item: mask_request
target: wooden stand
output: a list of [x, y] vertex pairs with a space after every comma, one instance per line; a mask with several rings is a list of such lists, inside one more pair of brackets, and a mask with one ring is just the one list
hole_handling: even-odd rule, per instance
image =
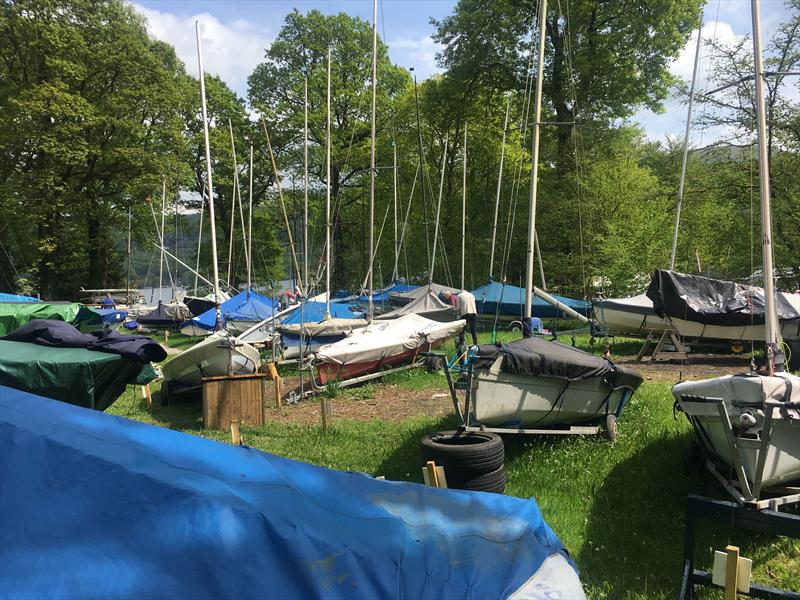
[[442, 488], [448, 488], [443, 466], [436, 465], [434, 461], [428, 461], [424, 467], [422, 467], [423, 477], [425, 485]]
[[272, 362], [270, 363], [266, 363], [262, 369], [265, 373], [266, 377], [274, 382], [274, 391], [275, 407], [279, 409], [282, 405], [282, 378], [278, 375], [276, 363]]
[[[688, 361], [688, 356], [682, 344], [673, 329], [666, 329], [662, 334], [655, 348], [650, 356], [645, 357], [649, 346], [654, 340], [654, 331], [650, 330], [636, 358], [637, 363], [642, 361], [649, 362], [663, 360], [667, 361], [672, 360], [681, 360]], [[675, 350], [671, 352], [663, 351], [663, 346], [667, 340], [670, 340], [674, 346]]]
[[234, 420], [252, 426], [260, 426], [264, 424], [264, 414], [263, 405], [265, 376], [260, 374], [252, 375], [238, 375], [204, 378], [202, 384], [203, 408], [203, 419], [204, 427], [216, 429], [227, 429]]
[[149, 384], [142, 385], [142, 390], [144, 398], [146, 399], [147, 409], [149, 412], [152, 408], [152, 398], [150, 389]]

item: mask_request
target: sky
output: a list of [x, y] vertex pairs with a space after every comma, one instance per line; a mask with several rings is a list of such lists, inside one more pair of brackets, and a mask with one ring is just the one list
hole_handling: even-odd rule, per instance
[[[265, 50], [278, 33], [286, 15], [294, 9], [305, 12], [315, 8], [327, 14], [344, 12], [372, 22], [372, 0], [297, 0], [290, 2], [279, 0], [137, 0], [131, 3], [147, 20], [150, 35], [173, 45], [191, 74], [197, 70], [194, 21], [201, 23], [204, 65], [208, 73], [218, 75], [242, 97], [246, 97], [248, 76], [263, 59]], [[435, 31], [430, 18], [440, 19], [452, 12], [456, 0], [379, 0], [378, 33], [388, 45], [390, 56], [394, 63], [407, 68], [413, 67], [419, 78], [423, 79], [437, 72], [436, 53], [440, 49], [431, 36]], [[705, 10], [703, 39], [714, 37], [728, 43], [751, 33], [750, 0], [710, 0]], [[649, 139], [663, 142], [668, 137], [683, 137], [687, 108], [673, 97], [665, 102], [661, 115], [640, 109], [631, 120], [640, 123]], [[761, 0], [763, 43], [785, 18], [784, 0]], [[688, 82], [691, 78], [697, 35], [695, 31], [677, 59], [670, 66], [672, 73]], [[705, 76], [710, 61], [701, 54], [698, 89], [706, 89]], [[706, 143], [724, 135], [723, 131], [692, 132]]]

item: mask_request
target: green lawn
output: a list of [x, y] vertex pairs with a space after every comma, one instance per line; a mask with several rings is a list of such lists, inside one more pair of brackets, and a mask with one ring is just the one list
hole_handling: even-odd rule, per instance
[[[645, 381], [622, 415], [617, 443], [611, 444], [601, 437], [578, 437], [562, 438], [507, 436], [508, 495], [535, 498], [548, 522], [577, 561], [582, 579], [590, 598], [674, 598], [681, 570], [684, 500], [689, 492], [724, 498], [723, 492], [705, 471], [685, 472], [682, 453], [693, 436], [684, 416], [673, 417], [670, 383]], [[273, 453], [337, 469], [361, 471], [398, 480], [421, 481], [417, 449], [418, 440], [429, 431], [454, 427], [455, 421], [419, 416], [398, 423], [335, 420], [327, 435], [318, 427], [268, 423], [263, 427], [242, 429], [246, 444]], [[702, 530], [695, 555], [709, 568], [713, 549], [723, 549], [728, 542], [741, 546], [743, 556], [754, 559], [755, 579], [772, 586], [800, 589], [800, 544], [789, 540], [752, 535], [717, 524]], [[135, 401], [130, 390], [108, 412], [228, 442], [229, 433], [202, 430], [198, 404], [159, 406], [157, 396], [152, 414], [146, 412], [140, 391]], [[419, 370], [390, 375], [389, 382], [406, 389], [443, 389], [444, 377]], [[346, 402], [370, 396], [380, 382], [352, 390], [341, 390], [334, 402]], [[636, 344], [617, 339], [614, 349], [632, 347]], [[589, 348], [587, 335], [575, 340], [579, 346]], [[700, 597], [714, 598], [723, 596], [710, 592]]]

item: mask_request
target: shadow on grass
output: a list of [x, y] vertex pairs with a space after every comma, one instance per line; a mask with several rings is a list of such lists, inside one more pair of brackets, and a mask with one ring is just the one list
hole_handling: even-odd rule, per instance
[[174, 394], [167, 405], [162, 405], [162, 390], [152, 394], [153, 403], [150, 414], [161, 426], [176, 430], [187, 431], [198, 431], [203, 429], [202, 414], [202, 398], [200, 390], [183, 394]]
[[625, 597], [633, 592], [648, 597], [671, 596], [677, 588], [681, 572], [685, 507], [687, 493], [709, 493], [709, 485], [700, 472], [685, 473], [683, 463], [684, 454], [692, 433], [655, 440], [612, 468], [599, 487], [594, 491], [592, 504], [586, 519], [586, 542], [575, 558], [582, 569], [582, 577], [589, 583], [607, 591], [610, 598]]
[[437, 431], [452, 430], [456, 428], [458, 422], [455, 415], [448, 415], [433, 423], [428, 423], [409, 429], [404, 435], [400, 443], [396, 444], [393, 452], [384, 459], [378, 468], [376, 473], [384, 476], [389, 480], [422, 482], [421, 462], [419, 450], [419, 442], [426, 434]]

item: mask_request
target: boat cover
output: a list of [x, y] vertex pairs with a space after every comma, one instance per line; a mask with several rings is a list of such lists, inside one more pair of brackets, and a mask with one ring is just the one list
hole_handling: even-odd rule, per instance
[[128, 314], [127, 311], [114, 308], [89, 308], [95, 313], [99, 315], [104, 326], [109, 326], [124, 322]]
[[407, 315], [414, 314], [438, 321], [443, 322], [447, 322], [452, 321], [458, 318], [458, 311], [456, 307], [444, 301], [432, 290], [426, 292], [418, 295], [408, 303], [384, 314], [376, 316], [376, 319], [386, 320], [399, 318]]
[[673, 386], [672, 392], [676, 400], [680, 401], [683, 396], [697, 396], [707, 398], [723, 398], [733, 404], [741, 406], [762, 406], [765, 401], [769, 400], [794, 404], [800, 409], [800, 377], [786, 373], [781, 373], [773, 376], [753, 374], [730, 375], [695, 381], [684, 381]]
[[448, 323], [437, 322], [414, 314], [410, 314], [391, 321], [374, 322], [369, 326], [351, 331], [343, 340], [320, 347], [316, 352], [318, 362], [341, 365], [379, 360], [398, 355], [421, 347], [429, 343], [433, 344], [456, 336], [465, 327], [465, 321], [461, 320]]
[[[157, 377], [152, 365], [135, 361], [118, 354], [71, 347], [52, 347], [23, 342], [0, 340], [0, 386], [8, 386], [57, 400], [99, 410], [105, 410], [123, 393], [128, 384], [144, 385]], [[0, 597], [3, 597], [2, 586], [0, 582]]]
[[300, 336], [301, 332], [309, 337], [337, 335], [346, 333], [358, 328], [365, 327], [367, 323], [366, 319], [346, 318], [329, 318], [318, 323], [314, 322], [308, 322], [292, 324], [282, 324], [276, 328], [282, 334], [292, 336]]
[[[220, 311], [223, 322], [232, 321], [260, 322], [273, 316], [278, 309], [278, 302], [251, 290], [242, 292], [220, 304]], [[214, 331], [216, 323], [216, 317], [215, 308], [211, 308], [200, 315], [191, 319], [186, 323], [182, 324], [181, 327], [192, 324], [208, 331]]]
[[640, 294], [636, 296], [623, 298], [612, 298], [595, 300], [591, 303], [600, 314], [604, 309], [622, 311], [630, 313], [645, 315], [656, 315], [655, 311], [653, 307], [653, 301], [645, 294]]
[[448, 291], [454, 294], [458, 294], [461, 290], [435, 283], [431, 283], [419, 287], [414, 290], [406, 292], [389, 292], [389, 301], [396, 306], [401, 306], [410, 302], [421, 296], [426, 295], [430, 290], [435, 296], [445, 291]]
[[[656, 270], [652, 278], [646, 294], [653, 302], [655, 312], [660, 316], [668, 316], [708, 325], [735, 326], [764, 325], [765, 297], [763, 288], [665, 270]], [[789, 294], [778, 292], [776, 296], [776, 307], [779, 320], [800, 320], [800, 295]]]
[[[525, 294], [524, 288], [498, 282], [490, 281], [489, 283], [476, 289], [471, 292], [475, 297], [479, 314], [486, 315], [501, 315], [519, 317], [524, 316]], [[532, 315], [541, 318], [563, 318], [565, 314], [539, 297], [534, 297], [532, 303]], [[590, 309], [590, 305], [585, 301], [566, 297], [551, 293], [550, 295], [562, 304], [586, 316]]]
[[0, 336], [8, 334], [34, 319], [55, 319], [74, 324], [101, 325], [102, 321], [100, 315], [79, 303], [39, 303], [23, 302], [25, 303], [0, 303]]
[[0, 292], [0, 303], [23, 303], [40, 302], [40, 300], [36, 298], [28, 296], [9, 293], [4, 293]]
[[[413, 291], [420, 286], [406, 284], [399, 282], [395, 282], [380, 291], [373, 292], [372, 296], [374, 304], [383, 304], [389, 302], [389, 293], [401, 294]], [[369, 298], [364, 289], [360, 294], [351, 295], [333, 300], [337, 303], [346, 303], [350, 302], [367, 303]]]
[[619, 366], [604, 358], [593, 355], [555, 340], [548, 340], [537, 336], [506, 343], [501, 343], [494, 345], [480, 345], [475, 360], [475, 369], [489, 369], [499, 357], [505, 357], [500, 368], [504, 372], [536, 377], [543, 377], [573, 381], [602, 377], [614, 388], [626, 387], [635, 390], [641, 384], [642, 378], [637, 372]]
[[34, 320], [0, 339], [19, 342], [26, 342], [53, 347], [83, 348], [120, 355], [140, 363], [159, 362], [166, 358], [167, 354], [162, 346], [150, 338], [144, 336], [121, 334], [116, 331], [107, 329], [83, 333], [70, 324], [55, 320]]
[[[310, 300], [303, 303], [302, 308], [298, 307], [288, 315], [281, 320], [281, 325], [296, 325], [302, 323], [317, 323], [322, 322], [325, 318], [325, 313], [326, 303], [317, 301]], [[365, 314], [361, 311], [352, 311], [349, 306], [332, 302], [330, 305], [330, 316], [335, 319], [363, 319]]]
[[4, 598], [285, 598], [585, 598], [573, 564], [534, 501], [497, 494], [436, 488], [413, 483], [377, 480], [365, 474], [336, 471], [261, 452], [252, 448], [222, 443], [102, 413], [91, 412], [6, 388], [0, 388], [0, 490], [0, 509], [4, 526], [0, 528], [0, 595]]
[[173, 302], [168, 304], [159, 301], [158, 305], [149, 313], [137, 319], [138, 322], [143, 325], [155, 325], [153, 326], [176, 324], [185, 320], [191, 315], [185, 305]]

